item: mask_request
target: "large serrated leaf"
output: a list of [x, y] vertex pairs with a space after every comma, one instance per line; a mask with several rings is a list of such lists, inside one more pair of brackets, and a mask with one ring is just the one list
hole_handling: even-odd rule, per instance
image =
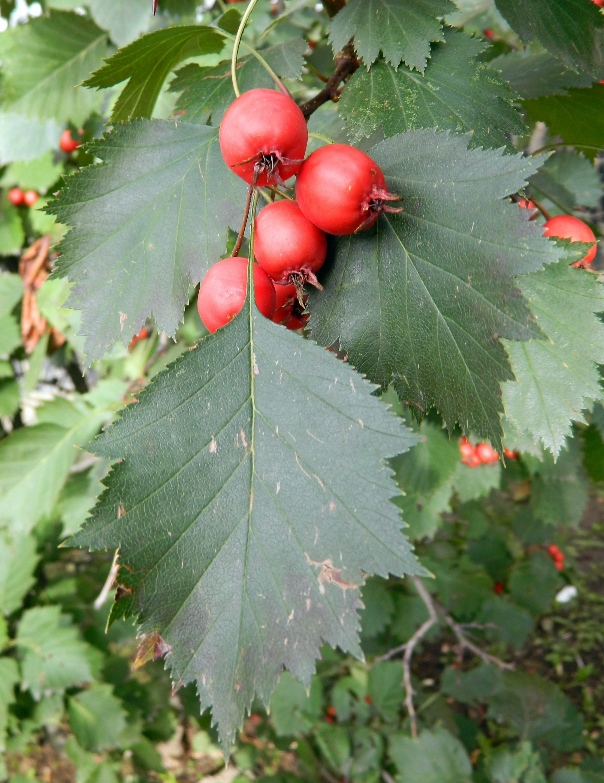
[[147, 34], [117, 52], [98, 70], [84, 82], [85, 86], [98, 89], [111, 87], [128, 80], [115, 105], [111, 119], [113, 123], [130, 119], [151, 116], [163, 85], [171, 70], [179, 63], [188, 57], [221, 52], [224, 46], [224, 37], [220, 30], [211, 27], [190, 25], [163, 29]]
[[354, 47], [367, 66], [374, 62], [382, 51], [386, 60], [395, 68], [403, 61], [408, 67], [423, 72], [430, 54], [430, 43], [443, 40], [441, 18], [455, 10], [454, 4], [448, 0], [350, 0], [331, 22], [330, 41], [337, 54], [354, 35]]
[[121, 47], [129, 43], [148, 30], [153, 20], [152, 5], [146, 0], [113, 0], [109, 3], [105, 0], [90, 0], [89, 4], [92, 17], [99, 26], [108, 31], [113, 41]]
[[369, 152], [385, 173], [391, 191], [403, 197], [404, 213], [382, 216], [371, 230], [338, 240], [322, 281], [326, 289], [319, 295], [312, 295], [310, 326], [316, 339], [327, 346], [339, 339], [354, 365], [383, 387], [394, 377], [399, 396], [423, 412], [435, 405], [451, 430], [457, 420], [464, 428], [500, 444], [501, 381], [512, 378], [507, 357], [499, 338], [527, 340], [536, 331], [514, 277], [556, 260], [560, 252], [517, 207], [502, 198], [519, 189], [539, 164], [534, 159], [505, 155], [502, 151], [467, 149], [468, 139], [430, 131], [412, 131], [382, 142]]
[[595, 4], [581, 0], [523, 0], [522, 4], [515, 0], [496, 0], [497, 8], [526, 44], [536, 39], [549, 51], [561, 60], [571, 69], [584, 70], [599, 77], [604, 69], [602, 28], [604, 27], [604, 19]]
[[90, 167], [68, 179], [57, 201], [50, 206], [61, 222], [74, 227], [61, 243], [57, 274], [68, 277], [74, 284], [68, 305], [83, 309], [82, 331], [86, 336], [86, 351], [89, 361], [99, 359], [108, 348], [121, 338], [126, 345], [153, 313], [159, 327], [174, 335], [188, 299], [189, 286], [200, 281], [209, 267], [223, 255], [229, 225], [239, 226], [246, 195], [246, 184], [228, 171], [219, 150], [217, 130], [200, 125], [158, 120], [138, 120], [118, 127], [102, 140], [89, 145], [88, 150], [104, 161], [103, 165]]
[[569, 267], [565, 260], [521, 279], [521, 287], [548, 339], [523, 343], [505, 343], [517, 381], [504, 383], [503, 396], [506, 415], [520, 432], [529, 432], [536, 442], [540, 442], [556, 456], [571, 433], [572, 421], [584, 421], [582, 410], [590, 400], [598, 399], [601, 395], [599, 364], [604, 364], [604, 325], [596, 313], [604, 312], [604, 286], [586, 271]]
[[592, 158], [596, 151], [604, 149], [604, 84], [595, 84], [589, 89], [569, 89], [567, 95], [552, 95], [523, 102], [524, 107], [531, 118], [545, 122], [552, 135], [560, 135], [566, 144], [590, 152]]
[[[182, 93], [176, 103], [176, 110], [183, 113], [187, 121], [205, 124], [211, 119], [212, 124], [218, 125], [228, 107], [235, 98], [231, 77], [231, 64], [229, 60], [212, 67], [204, 67], [194, 64], [187, 65], [178, 71], [175, 78], [170, 85], [170, 91]], [[304, 64], [304, 53], [308, 47], [307, 42], [300, 38], [262, 50], [261, 55], [278, 76], [285, 78], [299, 78]], [[273, 81], [261, 63], [251, 55], [238, 61], [238, 82], [241, 92], [260, 87], [269, 88], [273, 86]]]
[[97, 97], [78, 86], [101, 62], [107, 51], [107, 34], [86, 17], [79, 14], [59, 11], [55, 11], [49, 15], [30, 20], [26, 25], [20, 25], [3, 34], [2, 61], [2, 95], [4, 107], [13, 112], [42, 120], [55, 119], [60, 123], [70, 121], [76, 124], [81, 124], [100, 103]]
[[375, 63], [368, 71], [359, 70], [354, 74], [346, 88], [338, 105], [347, 127], [351, 140], [355, 141], [371, 135], [380, 125], [387, 137], [404, 131], [421, 128], [433, 128], [461, 133], [472, 133], [472, 146], [503, 147], [514, 150], [506, 134], [518, 134], [523, 132], [524, 127], [519, 114], [511, 103], [515, 96], [491, 68], [474, 58], [484, 50], [483, 43], [460, 32], [448, 31], [444, 42], [433, 47], [431, 59], [423, 75], [402, 66], [396, 69], [382, 61]]
[[88, 525], [71, 542], [96, 549], [119, 547], [122, 577], [145, 632], [158, 631], [172, 649], [168, 659], [175, 682], [196, 681], [203, 709], [211, 705], [226, 749], [256, 694], [266, 704], [283, 667], [308, 685], [323, 640], [359, 656], [358, 631], [359, 590], [367, 573], [423, 573], [401, 531], [398, 511], [389, 499], [398, 492], [383, 458], [408, 449], [417, 439], [372, 393], [374, 387], [331, 354], [263, 318], [255, 308], [251, 317], [247, 304], [240, 315], [161, 374], [95, 446], [96, 453], [122, 458], [107, 480], [107, 487]]
[[571, 87], [589, 87], [594, 79], [589, 74], [579, 73], [567, 67], [559, 60], [548, 52], [539, 52], [535, 53], [528, 51], [519, 52], [514, 51], [489, 61], [490, 67], [500, 72], [502, 77], [521, 98], [531, 99], [554, 94], [563, 94]]

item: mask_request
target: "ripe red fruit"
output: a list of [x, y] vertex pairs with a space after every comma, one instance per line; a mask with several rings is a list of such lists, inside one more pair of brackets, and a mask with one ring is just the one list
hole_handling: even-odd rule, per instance
[[337, 235], [346, 235], [373, 226], [381, 212], [397, 212], [403, 209], [390, 206], [386, 202], [399, 200], [398, 196], [389, 193], [381, 168], [362, 151], [345, 144], [331, 144], [320, 148], [311, 154], [299, 171], [296, 184], [296, 194], [299, 207], [307, 218], [325, 232]]
[[459, 445], [461, 454], [465, 458], [472, 457], [475, 453], [475, 446], [471, 443], [468, 440], [464, 435], [460, 441]]
[[256, 219], [254, 253], [259, 264], [276, 283], [295, 283], [299, 287], [308, 281], [319, 287], [315, 274], [323, 265], [327, 250], [327, 240], [325, 234], [305, 217], [295, 202], [283, 200], [271, 203], [261, 211]]
[[604, 0], [592, 0], [592, 2], [601, 8], [604, 7]]
[[222, 154], [227, 165], [232, 171], [247, 182], [252, 183], [256, 175], [258, 186], [281, 183], [296, 173], [302, 164], [308, 140], [308, 132], [304, 116], [292, 98], [274, 90], [258, 88], [244, 93], [232, 103], [222, 119], [219, 136]]
[[15, 206], [21, 206], [24, 202], [24, 192], [20, 188], [17, 187], [10, 189], [7, 195], [10, 202]]
[[26, 205], [30, 207], [34, 205], [37, 201], [40, 195], [36, 191], [32, 190], [26, 190], [23, 195], [23, 200]]
[[61, 150], [66, 153], [69, 154], [73, 153], [80, 145], [81, 147], [81, 142], [73, 139], [72, 135], [71, 130], [67, 129], [62, 133], [59, 145]]
[[518, 459], [519, 455], [520, 454], [516, 451], [510, 450], [509, 448], [505, 448], [504, 451], [504, 455], [507, 459], [512, 460]]
[[486, 38], [490, 39], [494, 37], [494, 33], [492, 29], [488, 28], [483, 30], [483, 34]]
[[[596, 242], [596, 238], [592, 230], [582, 221], [574, 216], [566, 215], [562, 215], [551, 218], [544, 225], [544, 235], [547, 236], [570, 239], [573, 242]], [[596, 256], [597, 248], [595, 244], [586, 254], [583, 258], [573, 264], [574, 267], [584, 267], [590, 264]]]
[[504, 592], [504, 584], [501, 582], [496, 582], [493, 587], [493, 592], [497, 594], [500, 594]]
[[[212, 266], [201, 283], [198, 296], [198, 310], [201, 320], [209, 331], [213, 333], [226, 324], [242, 310], [247, 294], [247, 281], [248, 259], [240, 257], [232, 257], [221, 260]], [[267, 275], [258, 265], [254, 263], [254, 291], [256, 304], [261, 313], [269, 319], [274, 315], [276, 298], [274, 285]]]
[[477, 456], [483, 464], [488, 464], [497, 462], [499, 459], [499, 455], [489, 444], [485, 443], [479, 443], [476, 447], [476, 454]]
[[549, 554], [553, 557], [559, 553], [560, 551], [557, 545], [553, 544], [547, 547], [547, 550]]

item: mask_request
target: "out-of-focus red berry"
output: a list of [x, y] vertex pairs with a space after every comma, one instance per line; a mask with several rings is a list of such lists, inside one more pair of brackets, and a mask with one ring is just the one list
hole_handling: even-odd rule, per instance
[[500, 594], [504, 592], [504, 584], [501, 582], [496, 582], [493, 587], [493, 592], [497, 594]]
[[483, 30], [483, 33], [484, 37], [490, 39], [494, 37], [494, 33], [492, 29], [488, 28]]
[[505, 448], [504, 451], [504, 455], [506, 459], [513, 460], [518, 459], [520, 455], [519, 456], [519, 452], [508, 449], [510, 448]]
[[20, 206], [24, 204], [24, 192], [20, 188], [17, 187], [10, 189], [7, 195], [10, 202], [15, 206]]
[[24, 202], [27, 206], [32, 207], [37, 201], [40, 195], [34, 190], [28, 190], [24, 192], [23, 197]]
[[499, 455], [489, 444], [485, 443], [479, 443], [476, 447], [476, 454], [477, 456], [483, 464], [489, 464], [497, 462], [499, 459]]

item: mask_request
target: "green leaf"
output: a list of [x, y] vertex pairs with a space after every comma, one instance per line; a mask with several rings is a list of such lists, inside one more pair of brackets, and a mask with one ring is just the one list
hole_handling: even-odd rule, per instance
[[562, 150], [552, 155], [535, 175], [530, 179], [529, 186], [530, 194], [538, 198], [541, 204], [553, 214], [571, 213], [575, 208], [579, 210], [578, 216], [584, 218], [583, 207], [597, 208], [602, 194], [602, 188], [595, 165], [581, 154], [571, 150]]
[[531, 99], [554, 94], [565, 94], [568, 87], [589, 87], [593, 82], [593, 77], [585, 73], [579, 73], [566, 67], [561, 61], [547, 52], [540, 51], [536, 53], [529, 50], [520, 52], [514, 51], [496, 58], [489, 62], [490, 67], [500, 72], [502, 77], [518, 95], [526, 99]]
[[589, 488], [582, 462], [582, 451], [578, 438], [571, 438], [567, 444], [567, 448], [560, 452], [559, 458], [555, 463], [551, 455], [546, 454], [543, 463], [533, 481], [533, 503], [535, 516], [552, 526], [563, 525], [574, 528], [581, 522], [589, 497]]
[[50, 207], [62, 223], [74, 226], [59, 246], [58, 276], [67, 276], [74, 284], [68, 306], [82, 309], [82, 333], [86, 335], [86, 353], [89, 361], [101, 358], [105, 351], [120, 338], [126, 346], [152, 313], [160, 329], [173, 336], [182, 317], [191, 284], [197, 284], [210, 266], [223, 255], [229, 225], [240, 225], [247, 187], [240, 179], [229, 172], [220, 154], [217, 130], [198, 125], [159, 120], [139, 121], [116, 127], [105, 139], [89, 145], [89, 152], [104, 160], [104, 164], [87, 168], [68, 180], [58, 199]]
[[[231, 64], [229, 60], [212, 67], [204, 67], [194, 64], [187, 65], [178, 71], [170, 86], [170, 92], [181, 92], [175, 107], [176, 111], [185, 112], [186, 121], [204, 124], [210, 121], [218, 126], [226, 110], [235, 98], [231, 77]], [[304, 62], [304, 54], [309, 45], [301, 37], [260, 51], [262, 56], [273, 70], [282, 78], [298, 79], [301, 75]], [[271, 88], [274, 83], [260, 62], [251, 56], [238, 60], [238, 83], [242, 93], [257, 87]]]
[[364, 607], [360, 616], [360, 620], [363, 637], [368, 638], [374, 637], [384, 631], [394, 614], [395, 607], [391, 592], [387, 588], [387, 584], [383, 579], [377, 577], [368, 579], [363, 588], [362, 599]]
[[322, 691], [321, 680], [315, 675], [312, 679], [309, 693], [302, 683], [286, 671], [282, 675], [273, 692], [270, 702], [270, 711], [271, 721], [278, 736], [292, 736], [307, 733], [320, 717], [322, 709]]
[[[405, 450], [417, 440], [372, 393], [374, 387], [329, 353], [266, 319], [246, 305], [241, 314], [161, 373], [95, 445], [95, 452], [123, 460], [113, 468], [92, 519], [71, 543], [96, 549], [119, 547], [122, 569], [144, 632], [156, 630], [171, 647], [169, 662], [175, 682], [196, 681], [202, 708], [212, 706], [224, 748], [228, 748], [255, 694], [266, 704], [283, 667], [308, 686], [322, 641], [358, 655], [359, 591], [366, 573], [423, 573], [401, 531], [397, 508], [388, 500], [397, 492], [384, 458]], [[149, 522], [160, 517], [163, 522], [150, 537]]]
[[496, 6], [506, 20], [526, 45], [536, 39], [550, 52], [565, 63], [568, 68], [586, 71], [599, 78], [604, 66], [601, 43], [601, 29], [604, 25], [604, 18], [594, 4], [577, 0], [524, 0], [521, 4], [514, 0], [496, 0]]
[[475, 468], [471, 468], [458, 460], [455, 474], [452, 478], [452, 485], [458, 496], [460, 501], [464, 503], [473, 500], [488, 496], [492, 490], [500, 488], [501, 478], [501, 463], [482, 465]]
[[19, 624], [15, 642], [21, 662], [22, 687], [29, 690], [34, 698], [39, 700], [43, 693], [62, 691], [70, 687], [90, 682], [92, 678], [88, 657], [88, 646], [80, 638], [78, 630], [71, 626], [70, 616], [61, 615], [60, 607], [55, 606], [29, 608], [23, 615]]
[[458, 420], [466, 432], [470, 430], [496, 444], [500, 443], [501, 381], [512, 378], [507, 358], [498, 337], [524, 340], [536, 331], [513, 277], [555, 260], [561, 252], [515, 205], [501, 199], [520, 188], [535, 169], [536, 161], [491, 150], [467, 150], [468, 139], [429, 131], [415, 131], [399, 135], [374, 147], [370, 153], [383, 170], [391, 191], [403, 196], [404, 213], [382, 216], [371, 230], [337, 240], [332, 259], [321, 279], [325, 289], [320, 295], [311, 294], [311, 329], [316, 341], [329, 346], [339, 339], [354, 366], [383, 387], [393, 378], [399, 396], [422, 412], [435, 405], [450, 430]]
[[53, 156], [50, 152], [34, 160], [17, 162], [8, 167], [1, 178], [0, 183], [6, 187], [18, 186], [24, 190], [30, 189], [45, 192], [58, 181], [64, 170], [63, 165], [54, 161]]
[[489, 709], [489, 717], [508, 722], [517, 730], [522, 739], [543, 741], [558, 751], [566, 753], [583, 747], [583, 720], [572, 703], [556, 685], [536, 675], [530, 675], [520, 672], [505, 672], [502, 676], [502, 687], [488, 699]]
[[39, 559], [36, 553], [36, 540], [31, 536], [18, 534], [13, 537], [5, 531], [0, 531], [0, 612], [8, 616], [21, 607], [23, 599], [35, 581], [33, 574]]
[[[17, 348], [22, 344], [21, 333], [18, 321], [14, 316], [10, 315], [0, 318], [0, 356], [8, 356]], [[2, 513], [0, 508], [0, 515]]]
[[107, 60], [105, 64], [84, 82], [84, 86], [97, 89], [111, 87], [128, 80], [114, 107], [111, 119], [113, 124], [133, 118], [150, 117], [165, 80], [176, 65], [189, 57], [220, 52], [224, 45], [224, 36], [215, 28], [193, 25], [161, 29], [143, 36], [119, 51]]
[[23, 296], [24, 291], [22, 279], [19, 274], [9, 274], [4, 272], [0, 272], [0, 319], [12, 313], [11, 312], [19, 302]]
[[432, 730], [423, 730], [416, 741], [402, 734], [396, 734], [391, 737], [389, 743], [389, 754], [398, 769], [397, 779], [398, 783], [469, 783], [472, 779], [472, 767], [466, 751], [462, 743], [442, 727]]
[[522, 742], [514, 752], [503, 746], [490, 756], [486, 765], [490, 783], [547, 783], [543, 770], [539, 753], [534, 751], [530, 742]]
[[5, 737], [8, 720], [8, 707], [15, 702], [15, 696], [14, 690], [20, 679], [17, 664], [13, 658], [3, 657], [0, 660], [0, 752], [4, 753], [6, 749], [5, 742]]
[[78, 86], [99, 65], [107, 51], [107, 34], [85, 16], [71, 12], [55, 11], [50, 14], [31, 20], [26, 24], [9, 29], [3, 36], [2, 61], [2, 96], [5, 107], [14, 112], [40, 120], [55, 119], [60, 123], [71, 121], [77, 125], [81, 124], [100, 103], [97, 97]]
[[62, 127], [53, 120], [42, 121], [30, 118], [14, 113], [0, 111], [0, 165], [5, 165], [13, 161], [24, 160], [31, 160], [39, 157], [47, 151], [58, 148]]
[[570, 433], [572, 421], [584, 422], [583, 410], [591, 400], [599, 399], [601, 392], [598, 364], [604, 363], [604, 325], [595, 313], [604, 312], [604, 286], [593, 276], [583, 270], [570, 267], [565, 260], [520, 280], [522, 290], [548, 339], [521, 343], [504, 341], [517, 381], [507, 381], [502, 388], [506, 416], [520, 432], [526, 432], [557, 456]]
[[461, 459], [458, 442], [450, 439], [445, 431], [432, 423], [424, 422], [419, 432], [424, 440], [408, 453], [396, 458], [392, 463], [396, 473], [396, 480], [404, 495], [395, 502], [403, 509], [403, 516], [409, 527], [408, 535], [414, 539], [434, 536], [440, 524], [440, 513], [449, 509], [449, 501], [453, 491], [451, 480]]
[[94, 436], [103, 422], [108, 418], [107, 409], [89, 410], [85, 415], [74, 408], [75, 421], [67, 427], [51, 423], [44, 423], [15, 430], [0, 442], [0, 526], [7, 525], [9, 529], [27, 531], [42, 517], [52, 512], [73, 463], [78, 455], [77, 446], [83, 446]]
[[501, 674], [493, 665], [482, 664], [469, 671], [465, 672], [449, 667], [445, 669], [441, 678], [441, 689], [444, 694], [452, 697], [457, 701], [466, 704], [472, 704], [477, 702], [486, 703], [501, 687]]
[[0, 256], [5, 255], [18, 255], [25, 240], [25, 234], [19, 211], [9, 203], [4, 197], [0, 206]]
[[367, 66], [374, 62], [382, 51], [386, 60], [396, 68], [403, 60], [408, 67], [423, 72], [430, 54], [430, 43], [444, 40], [440, 18], [455, 10], [453, 3], [448, 0], [350, 0], [332, 20], [329, 39], [336, 55], [354, 35], [354, 47]]
[[584, 466], [589, 477], [594, 482], [604, 482], [604, 440], [598, 428], [592, 424], [582, 432]]
[[550, 558], [540, 553], [531, 556], [528, 560], [522, 561], [512, 568], [508, 585], [508, 590], [515, 603], [531, 612], [535, 616], [542, 614], [550, 608], [556, 594], [561, 586], [561, 580]]
[[367, 689], [373, 705], [375, 709], [384, 721], [388, 723], [396, 723], [399, 719], [404, 697], [402, 664], [397, 661], [383, 661], [378, 663], [369, 670]]
[[148, 0], [112, 0], [110, 4], [103, 0], [90, 0], [89, 4], [91, 14], [95, 22], [102, 28], [108, 31], [111, 38], [120, 48], [127, 45], [149, 29], [153, 20], [152, 8]]
[[117, 746], [126, 727], [126, 720], [121, 701], [113, 695], [111, 685], [98, 685], [69, 699], [69, 718], [70, 726], [80, 746], [86, 750], [99, 752], [113, 748]]
[[530, 614], [527, 610], [497, 596], [493, 594], [483, 605], [477, 619], [478, 623], [496, 626], [489, 633], [506, 644], [511, 645], [518, 649], [521, 649], [534, 629], [534, 621]]
[[567, 95], [553, 95], [523, 102], [524, 107], [532, 119], [545, 122], [552, 135], [560, 135], [566, 144], [593, 152], [604, 148], [604, 84], [594, 84], [590, 89], [570, 89]]
[[378, 61], [368, 70], [358, 70], [349, 81], [338, 105], [340, 113], [346, 124], [352, 142], [370, 136], [379, 125], [388, 137], [406, 130], [421, 128], [433, 128], [460, 133], [472, 133], [471, 146], [513, 148], [506, 134], [521, 134], [524, 128], [519, 113], [511, 103], [515, 96], [491, 68], [475, 59], [485, 48], [484, 43], [461, 32], [447, 31], [444, 42], [433, 46], [431, 59], [423, 75], [401, 66], [396, 69], [382, 61]]

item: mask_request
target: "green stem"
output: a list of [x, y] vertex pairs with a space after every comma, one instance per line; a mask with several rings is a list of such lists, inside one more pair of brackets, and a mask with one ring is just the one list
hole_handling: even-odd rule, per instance
[[[290, 93], [268, 63], [257, 50], [245, 41], [241, 40], [239, 45], [243, 45], [257, 60], [264, 68], [279, 89], [286, 94], [290, 96]], [[217, 31], [227, 39], [233, 41], [237, 40], [235, 36], [223, 30]], [[237, 96], [240, 94], [236, 91]]]
[[326, 135], [316, 132], [309, 131], [308, 136], [314, 138], [327, 142], [325, 143], [331, 144], [335, 143], [334, 139], [331, 138]]
[[239, 48], [245, 27], [258, 0], [250, 0], [248, 7], [244, 13], [235, 37], [231, 62], [231, 73], [234, 91], [238, 98], [241, 94], [239, 89], [236, 72], [237, 66], [237, 60]]

